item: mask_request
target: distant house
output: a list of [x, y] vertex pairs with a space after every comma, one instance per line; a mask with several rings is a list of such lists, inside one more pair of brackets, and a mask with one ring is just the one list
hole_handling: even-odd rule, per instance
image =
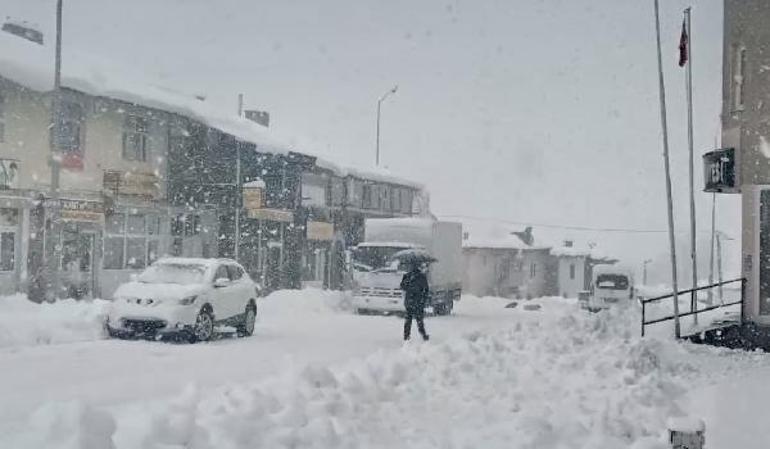
[[514, 298], [528, 298], [552, 296], [577, 297], [578, 293], [589, 288], [592, 270], [595, 265], [616, 262], [608, 258], [597, 256], [591, 248], [577, 248], [573, 241], [566, 241], [559, 245], [540, 244], [535, 237], [531, 227], [521, 231], [514, 231], [504, 227], [492, 225], [480, 225], [476, 223], [464, 223], [463, 257], [464, 261], [463, 289], [467, 293], [479, 296], [496, 296]]

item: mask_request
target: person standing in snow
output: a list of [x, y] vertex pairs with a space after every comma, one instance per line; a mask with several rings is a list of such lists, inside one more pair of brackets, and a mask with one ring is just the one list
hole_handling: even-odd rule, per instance
[[411, 263], [408, 272], [404, 274], [400, 287], [405, 292], [405, 307], [406, 311], [403, 336], [405, 341], [410, 339], [412, 320], [415, 319], [420, 333], [426, 342], [429, 338], [424, 325], [424, 309], [428, 300], [429, 288], [427, 277], [420, 269], [419, 264]]

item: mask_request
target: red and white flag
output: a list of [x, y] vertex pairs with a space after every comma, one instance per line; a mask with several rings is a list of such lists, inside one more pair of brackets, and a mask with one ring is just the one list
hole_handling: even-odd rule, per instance
[[683, 20], [682, 29], [679, 46], [679, 66], [684, 67], [687, 63], [689, 59], [688, 51], [689, 41], [689, 37], [687, 33], [686, 22], [687, 21]]

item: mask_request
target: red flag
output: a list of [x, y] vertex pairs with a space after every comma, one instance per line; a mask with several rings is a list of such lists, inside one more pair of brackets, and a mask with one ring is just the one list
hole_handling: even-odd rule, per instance
[[689, 38], [687, 33], [686, 22], [687, 21], [683, 20], [682, 29], [679, 46], [679, 66], [683, 68], [688, 61], [688, 50]]

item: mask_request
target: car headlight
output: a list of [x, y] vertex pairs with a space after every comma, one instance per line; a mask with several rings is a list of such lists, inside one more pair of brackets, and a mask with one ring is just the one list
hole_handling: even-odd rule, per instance
[[184, 298], [179, 301], [179, 304], [182, 305], [189, 305], [193, 304], [196, 300], [197, 299], [197, 295], [193, 295]]

